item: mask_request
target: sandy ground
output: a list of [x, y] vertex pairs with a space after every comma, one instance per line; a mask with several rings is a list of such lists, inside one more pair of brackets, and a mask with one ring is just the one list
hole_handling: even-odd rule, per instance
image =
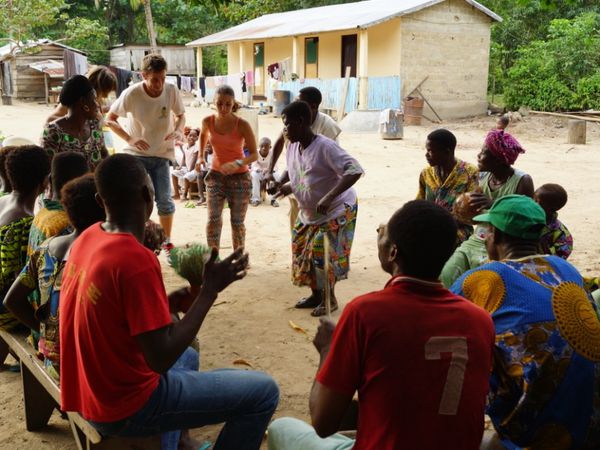
[[[247, 249], [251, 256], [252, 268], [247, 277], [230, 288], [220, 296], [199, 333], [203, 370], [235, 366], [233, 362], [242, 358], [256, 369], [270, 373], [281, 387], [281, 399], [276, 416], [293, 416], [306, 419], [308, 411], [307, 397], [318, 362], [317, 354], [310, 342], [319, 322], [305, 310], [294, 310], [293, 305], [306, 291], [292, 286], [290, 280], [290, 234], [288, 224], [288, 205], [285, 199], [277, 210], [266, 204], [249, 210], [247, 217]], [[381, 288], [387, 278], [378, 265], [376, 247], [376, 228], [404, 203], [415, 197], [419, 172], [426, 165], [423, 150], [426, 134], [438, 126], [432, 124], [419, 127], [406, 127], [404, 140], [384, 141], [376, 134], [341, 134], [341, 145], [358, 159], [367, 173], [356, 185], [360, 200], [357, 228], [352, 257], [352, 269], [349, 279], [340, 283], [336, 291], [342, 306], [356, 295]], [[586, 274], [600, 274], [600, 241], [594, 238], [600, 213], [600, 178], [594, 176], [593, 167], [600, 167], [600, 125], [589, 123], [587, 146], [566, 145], [567, 125], [562, 119], [529, 116], [509, 128], [528, 151], [517, 161], [517, 166], [531, 174], [536, 185], [551, 182], [561, 183], [570, 193], [569, 203], [559, 215], [574, 235], [575, 249], [570, 261]], [[25, 430], [22, 395], [19, 374], [1, 372], [0, 377], [0, 448], [76, 449], [67, 424], [55, 412], [48, 428], [42, 432], [30, 433]], [[0, 106], [0, 130], [5, 134], [14, 134], [37, 140], [49, 108], [42, 105], [21, 104], [13, 106]], [[458, 137], [457, 157], [474, 163], [486, 131], [493, 127], [495, 119], [486, 117], [445, 123]], [[205, 240], [206, 208], [185, 209], [180, 203], [175, 217], [174, 238], [176, 244]], [[260, 116], [260, 135], [275, 138], [281, 128], [281, 120], [267, 116]], [[161, 257], [167, 290], [182, 286], [183, 282], [166, 265]], [[188, 108], [188, 124], [199, 124], [208, 109]], [[193, 432], [199, 438], [214, 440], [218, 427], [209, 427]], [[223, 253], [231, 251], [230, 228], [226, 222], [223, 234]], [[292, 330], [288, 321], [292, 321], [307, 331], [307, 335]]]

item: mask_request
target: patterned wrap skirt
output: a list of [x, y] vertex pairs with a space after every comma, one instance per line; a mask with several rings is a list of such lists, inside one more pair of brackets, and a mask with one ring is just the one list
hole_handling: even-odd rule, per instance
[[292, 281], [295, 286], [309, 286], [313, 289], [323, 289], [325, 252], [324, 247], [324, 235], [328, 234], [330, 246], [330, 269], [328, 275], [329, 282], [334, 283], [340, 280], [346, 279], [350, 268], [350, 255], [355, 231], [358, 207], [357, 203], [353, 205], [347, 205], [343, 214], [322, 224], [303, 224], [299, 217], [292, 232]]

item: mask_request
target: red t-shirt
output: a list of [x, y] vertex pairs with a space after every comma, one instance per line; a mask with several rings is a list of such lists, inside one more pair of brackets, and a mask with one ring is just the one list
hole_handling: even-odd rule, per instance
[[97, 224], [87, 229], [74, 243], [64, 269], [60, 300], [60, 342], [61, 406], [63, 410], [80, 412], [86, 419], [98, 422], [114, 422], [125, 418], [140, 410], [159, 383], [159, 375], [148, 367], [142, 352], [134, 337], [139, 334], [161, 328], [171, 323], [167, 298], [158, 261], [155, 255], [139, 243], [132, 234], [124, 233], [107, 233]]
[[317, 381], [330, 389], [349, 396], [359, 391], [359, 420], [355, 450], [438, 449], [475, 450], [479, 449], [484, 427], [484, 409], [491, 367], [495, 335], [493, 323], [488, 313], [475, 305], [443, 288], [441, 284], [399, 277], [390, 281], [383, 290], [358, 297], [346, 306], [336, 327], [329, 355], [317, 376]]

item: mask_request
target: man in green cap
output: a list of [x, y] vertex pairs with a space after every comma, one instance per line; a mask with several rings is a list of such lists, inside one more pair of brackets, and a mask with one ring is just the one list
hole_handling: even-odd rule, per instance
[[600, 324], [593, 303], [584, 289], [582, 277], [571, 264], [559, 257], [537, 254], [539, 236], [545, 222], [545, 212], [531, 198], [519, 195], [508, 195], [497, 200], [488, 212], [473, 218], [477, 222], [489, 224], [486, 247], [491, 262], [469, 271], [456, 281], [451, 290], [485, 309], [491, 314], [496, 330], [496, 349], [486, 412], [492, 420], [499, 439], [507, 450], [525, 447], [545, 449], [600, 448]]

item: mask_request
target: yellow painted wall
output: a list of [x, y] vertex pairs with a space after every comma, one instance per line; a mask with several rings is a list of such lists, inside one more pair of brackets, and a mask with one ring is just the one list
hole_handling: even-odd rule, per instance
[[401, 36], [400, 19], [398, 18], [383, 23], [368, 29], [368, 76], [396, 76], [400, 74], [401, 40]]
[[228, 73], [237, 73], [239, 69], [239, 43], [227, 43], [227, 55], [228, 69]]
[[[369, 76], [387, 76], [398, 75], [400, 71], [400, 19], [394, 19], [369, 29], [369, 55], [368, 70]], [[324, 79], [339, 78], [343, 76], [341, 66], [341, 43], [343, 35], [359, 34], [358, 30], [348, 30], [339, 32], [322, 33], [318, 35], [319, 39], [318, 72], [319, 77]], [[265, 39], [265, 66], [292, 56], [293, 48], [292, 38]], [[239, 45], [243, 45], [245, 70], [251, 70], [253, 62], [253, 42], [242, 42], [238, 43], [228, 44], [228, 72], [234, 73], [239, 71]], [[304, 78], [305, 38], [316, 36], [314, 35], [298, 36], [298, 75]]]

